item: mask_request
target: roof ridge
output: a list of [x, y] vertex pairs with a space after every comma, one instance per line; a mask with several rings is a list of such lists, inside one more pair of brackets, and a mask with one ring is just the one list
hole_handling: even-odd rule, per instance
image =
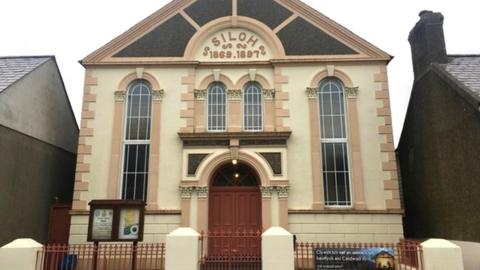
[[4, 58], [0, 57], [0, 93], [2, 93], [20, 80], [39, 68], [39, 67], [52, 60], [56, 62], [55, 56], [47, 57], [46, 56], [42, 57], [36, 56], [38, 57], [6, 57]]
[[451, 57], [480, 57], [480, 54], [449, 54], [446, 56]]
[[0, 56], [0, 59], [15, 59], [32, 58], [53, 58], [56, 56], [52, 55], [30, 55], [32, 56], [26, 55], [22, 55], [20, 56]]

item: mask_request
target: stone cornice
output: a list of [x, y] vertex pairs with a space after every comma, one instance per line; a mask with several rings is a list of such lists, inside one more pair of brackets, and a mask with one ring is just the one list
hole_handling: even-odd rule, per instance
[[228, 99], [231, 100], [241, 100], [242, 98], [242, 90], [238, 89], [228, 89], [227, 91]]
[[357, 96], [359, 91], [359, 87], [345, 87], [345, 90], [347, 97], [352, 98], [358, 97]]
[[269, 100], [274, 99], [275, 97], [275, 89], [263, 89], [263, 95], [264, 99]]
[[207, 139], [205, 140], [212, 139], [263, 139], [267, 138], [278, 139], [288, 139], [291, 135], [292, 131], [286, 131], [282, 132], [212, 132], [192, 133], [188, 133], [182, 132], [178, 133], [179, 137], [183, 140], [200, 139]]
[[115, 101], [120, 102], [124, 102], [126, 98], [126, 92], [124, 91], [115, 91], [114, 93], [114, 97]]
[[195, 88], [194, 93], [195, 100], [204, 100], [206, 99], [207, 89], [196, 89]]
[[164, 90], [162, 89], [158, 90], [156, 90], [152, 91], [152, 99], [156, 101], [161, 101], [163, 98], [165, 94]]

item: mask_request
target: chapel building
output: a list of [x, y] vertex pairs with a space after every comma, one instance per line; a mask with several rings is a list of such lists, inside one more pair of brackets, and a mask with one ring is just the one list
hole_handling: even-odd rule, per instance
[[140, 199], [146, 202], [144, 242], [161, 242], [168, 233], [179, 227], [190, 227], [198, 231], [222, 231], [265, 230], [273, 226], [282, 226], [303, 241], [346, 242], [394, 242], [403, 237], [401, 204], [393, 139], [387, 72], [387, 65], [392, 57], [315, 10], [298, 0], [174, 0], [150, 16], [81, 61], [86, 70], [82, 115], [70, 232], [70, 243], [85, 243], [87, 235], [89, 201], [101, 199]]

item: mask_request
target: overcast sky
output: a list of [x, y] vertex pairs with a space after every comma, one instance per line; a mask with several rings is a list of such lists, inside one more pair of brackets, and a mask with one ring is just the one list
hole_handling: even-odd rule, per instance
[[[0, 2], [0, 56], [23, 55], [55, 55], [61, 71], [73, 109], [79, 123], [82, 99], [84, 68], [77, 62], [169, 2], [168, 0], [86, 0], [76, 1], [54, 0], [5, 0]], [[389, 66], [389, 77], [395, 141], [399, 139], [411, 89], [413, 77], [411, 63], [410, 49], [407, 39], [409, 31], [418, 20], [418, 13], [425, 9], [441, 12], [445, 17], [444, 28], [448, 54], [480, 54], [480, 37], [478, 28], [480, 27], [479, 5], [477, 1], [469, 0], [427, 0], [405, 1], [371, 0], [336, 0], [332, 1], [314, 0], [303, 1], [394, 57]]]

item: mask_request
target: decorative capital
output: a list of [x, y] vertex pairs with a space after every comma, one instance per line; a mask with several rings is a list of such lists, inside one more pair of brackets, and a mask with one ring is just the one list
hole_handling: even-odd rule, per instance
[[357, 96], [359, 91], [359, 87], [345, 87], [345, 91], [347, 95], [347, 97], [352, 98], [358, 97]]
[[289, 186], [278, 186], [275, 188], [278, 193], [278, 197], [281, 198], [288, 198], [289, 194]]
[[120, 102], [124, 102], [126, 98], [126, 91], [115, 91], [114, 94], [115, 101]]
[[271, 198], [273, 191], [273, 187], [267, 186], [261, 186], [260, 189], [262, 196], [262, 198]]
[[196, 190], [198, 198], [202, 198], [204, 199], [208, 198], [208, 188], [207, 186], [203, 186], [201, 187], [196, 187]]
[[242, 90], [236, 89], [228, 89], [227, 94], [228, 92], [228, 99], [231, 100], [241, 100], [242, 98]]
[[158, 90], [154, 90], [152, 93], [152, 98], [153, 100], [157, 100], [158, 101], [163, 99], [164, 95], [164, 90], [162, 89]]
[[270, 100], [275, 98], [275, 89], [263, 89], [263, 93], [264, 99]]
[[317, 88], [307, 87], [306, 92], [307, 96], [309, 99], [313, 99], [317, 98], [318, 92], [319, 89]]
[[207, 89], [196, 89], [195, 88], [194, 93], [195, 100], [204, 100], [206, 99]]
[[179, 188], [181, 194], [181, 198], [184, 199], [190, 199], [195, 189], [195, 187], [181, 186]]

